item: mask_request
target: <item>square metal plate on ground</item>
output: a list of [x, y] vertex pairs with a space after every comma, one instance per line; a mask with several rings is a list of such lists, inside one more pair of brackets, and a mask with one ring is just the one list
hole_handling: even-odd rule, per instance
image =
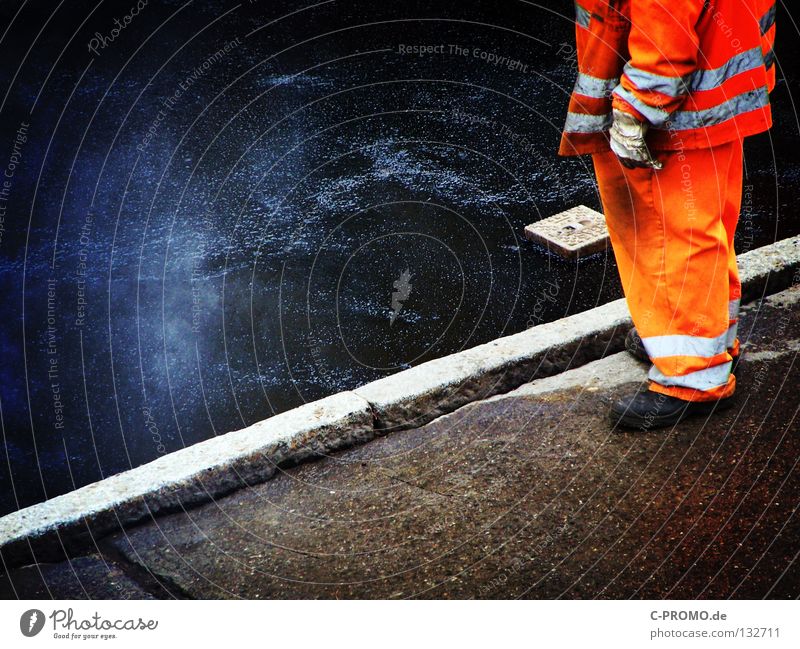
[[524, 232], [527, 239], [544, 245], [549, 249], [567, 258], [574, 258], [591, 254], [605, 249], [609, 240], [608, 232], [603, 214], [585, 206], [581, 205], [529, 225], [525, 227]]

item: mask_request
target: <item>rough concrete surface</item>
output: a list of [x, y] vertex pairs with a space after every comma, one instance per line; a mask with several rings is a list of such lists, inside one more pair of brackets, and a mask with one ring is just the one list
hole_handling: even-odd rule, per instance
[[606, 418], [607, 402], [644, 380], [646, 367], [620, 354], [463, 408], [416, 429], [391, 434], [315, 462], [283, 470], [272, 481], [241, 490], [185, 512], [170, 514], [100, 541], [100, 552], [127, 566], [125, 574], [146, 576], [142, 587], [155, 596], [211, 598], [410, 598], [664, 598], [794, 598], [800, 596], [800, 522], [798, 516], [800, 442], [797, 419], [800, 395], [796, 358], [800, 333], [800, 287], [745, 307], [740, 331], [745, 353], [739, 369], [736, 407], [711, 418], [686, 421], [672, 430], [639, 433], [614, 430]]

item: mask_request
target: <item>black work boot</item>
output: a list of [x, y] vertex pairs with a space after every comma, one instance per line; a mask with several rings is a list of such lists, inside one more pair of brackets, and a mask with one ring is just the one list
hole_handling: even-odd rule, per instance
[[644, 431], [671, 426], [689, 417], [712, 414], [713, 412], [725, 410], [733, 405], [732, 401], [733, 397], [729, 397], [714, 401], [697, 402], [687, 401], [643, 388], [632, 395], [622, 398], [612, 405], [610, 413], [612, 422], [622, 427], [638, 429]]
[[[638, 360], [649, 363], [650, 359], [645, 349], [640, 336], [638, 334], [636, 327], [632, 327], [628, 332], [626, 336], [625, 343], [626, 350], [634, 357]], [[731, 373], [735, 374], [737, 368], [740, 355], [732, 356], [732, 368]]]
[[649, 363], [650, 359], [645, 349], [640, 336], [638, 334], [636, 327], [632, 327], [628, 332], [626, 336], [625, 343], [626, 350], [634, 357], [638, 360]]

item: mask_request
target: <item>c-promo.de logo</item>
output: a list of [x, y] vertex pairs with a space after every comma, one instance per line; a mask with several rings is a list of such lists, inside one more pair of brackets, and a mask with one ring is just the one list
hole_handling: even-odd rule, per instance
[[37, 635], [42, 629], [45, 623], [45, 616], [43, 612], [37, 609], [30, 609], [22, 614], [20, 621], [20, 629], [23, 635], [27, 637], [32, 637]]

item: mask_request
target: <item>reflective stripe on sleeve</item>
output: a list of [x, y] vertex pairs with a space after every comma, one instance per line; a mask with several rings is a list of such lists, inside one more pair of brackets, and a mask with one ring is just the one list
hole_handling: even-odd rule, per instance
[[[738, 115], [762, 108], [769, 104], [769, 98], [766, 86], [744, 92], [712, 108], [695, 111], [685, 111], [679, 110], [673, 113], [666, 125], [668, 129], [682, 130], [699, 129], [715, 125], [726, 121]], [[632, 104], [649, 119], [649, 115], [642, 111], [637, 104]], [[666, 122], [653, 122], [657, 127]]]
[[669, 113], [661, 109], [646, 104], [629, 91], [621, 86], [619, 86], [615, 89], [613, 94], [619, 97], [628, 103], [641, 113], [650, 123], [656, 126], [664, 124], [670, 117]]
[[583, 96], [594, 98], [607, 98], [618, 84], [619, 79], [605, 79], [599, 78], [583, 73], [579, 73], [574, 88], [574, 92]]
[[690, 76], [682, 77], [676, 77], [664, 76], [641, 70], [628, 63], [624, 67], [624, 74], [638, 89], [648, 91], [655, 91], [673, 97], [679, 97], [688, 93], [688, 83]]
[[765, 61], [759, 46], [732, 56], [724, 65], [717, 68], [705, 70], [700, 69], [685, 77], [668, 77], [640, 70], [629, 63], [625, 65], [624, 72], [627, 77], [638, 89], [648, 91], [656, 91], [671, 97], [679, 97], [686, 94], [690, 91], [705, 91], [717, 88], [729, 79], [741, 73], [755, 69], [762, 65]]
[[698, 70], [692, 74], [689, 84], [690, 89], [694, 91], [710, 90], [718, 87], [731, 78], [739, 74], [759, 67], [765, 61], [759, 46], [735, 55], [728, 60], [724, 65], [714, 69], [706, 70]]
[[569, 112], [565, 123], [564, 131], [572, 133], [593, 133], [604, 132], [610, 128], [613, 120], [611, 113], [600, 115], [594, 115]]
[[576, 21], [578, 25], [586, 29], [588, 29], [591, 19], [591, 15], [589, 11], [576, 2], [575, 3]]
[[682, 376], [667, 376], [660, 372], [655, 366], [651, 367], [648, 375], [651, 380], [663, 386], [676, 387], [681, 387], [705, 391], [727, 384], [731, 369], [733, 363], [729, 361], [703, 370], [699, 370]]

